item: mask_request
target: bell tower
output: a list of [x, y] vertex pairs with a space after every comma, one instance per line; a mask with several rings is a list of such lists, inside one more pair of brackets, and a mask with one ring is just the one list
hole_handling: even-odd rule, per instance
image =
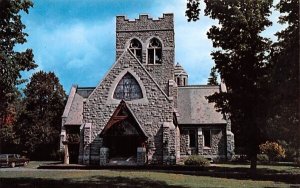
[[175, 48], [174, 31], [174, 27], [173, 14], [163, 14], [163, 18], [153, 19], [146, 15], [140, 15], [138, 19], [132, 20], [127, 19], [125, 16], [117, 16], [116, 21], [116, 59], [118, 59], [124, 51], [124, 50], [129, 49], [137, 58], [143, 65], [166, 94], [169, 94], [169, 80], [174, 80], [174, 52]]

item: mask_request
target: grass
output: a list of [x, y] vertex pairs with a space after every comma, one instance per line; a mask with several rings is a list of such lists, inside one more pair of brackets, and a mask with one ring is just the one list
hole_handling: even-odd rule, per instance
[[[300, 174], [300, 167], [298, 167], [290, 165], [277, 165], [273, 164], [275, 165], [258, 165], [257, 167], [258, 171], [261, 171], [266, 170], [275, 172], [280, 173], [298, 174]], [[238, 168], [250, 169], [250, 165], [244, 164], [219, 164], [218, 166], [231, 169]]]
[[[82, 187], [88, 188], [101, 187], [290, 187], [290, 183], [282, 181], [262, 180], [254, 180], [246, 177], [242, 178], [235, 178], [213, 177], [214, 172], [209, 176], [203, 176], [194, 172], [190, 172], [191, 174], [183, 172], [143, 170], [33, 170], [41, 163], [37, 162], [31, 162], [26, 168], [29, 170], [23, 171], [15, 171], [0, 169], [5, 171], [0, 171], [0, 188], [11, 187], [55, 187], [73, 188]], [[299, 172], [299, 168], [294, 172], [295, 169], [291, 170], [292, 166], [271, 166], [258, 166], [262, 169], [269, 169], [272, 171], [284, 172], [289, 171], [298, 174]], [[242, 165], [220, 164], [220, 168], [230, 170], [247, 168], [250, 166]], [[222, 172], [226, 173], [226, 170]]]

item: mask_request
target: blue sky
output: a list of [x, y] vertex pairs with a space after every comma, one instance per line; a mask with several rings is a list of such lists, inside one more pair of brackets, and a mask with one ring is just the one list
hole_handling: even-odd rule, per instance
[[[186, 4], [186, 0], [175, 0], [171, 1], [153, 0], [91, 0], [87, 1], [77, 0], [33, 0], [35, 6], [29, 10], [29, 14], [22, 14], [22, 20], [26, 27], [25, 31], [29, 34], [28, 41], [25, 45], [18, 46], [18, 50], [22, 50], [28, 48], [32, 48], [35, 56], [35, 60], [39, 67], [33, 71], [22, 74], [28, 78], [34, 72], [41, 70], [48, 71], [54, 71], [59, 78], [66, 92], [68, 93], [72, 84], [77, 84], [80, 86], [96, 86], [115, 61], [115, 19], [116, 15], [125, 15], [130, 19], [138, 18], [139, 14], [148, 14], [155, 19], [162, 16], [163, 13], [174, 13], [175, 19], [175, 62], [179, 62], [185, 69], [189, 75], [189, 84], [206, 84], [213, 62], [209, 53], [213, 50], [211, 41], [207, 38], [206, 33], [212, 24], [217, 24], [217, 22], [203, 16], [203, 11], [199, 22], [187, 22], [185, 15]], [[264, 32], [265, 36], [275, 39], [273, 35], [276, 31], [283, 29], [283, 27], [277, 24], [278, 11], [271, 16], [273, 23], [273, 27]], [[205, 3], [202, 2], [202, 10]]]

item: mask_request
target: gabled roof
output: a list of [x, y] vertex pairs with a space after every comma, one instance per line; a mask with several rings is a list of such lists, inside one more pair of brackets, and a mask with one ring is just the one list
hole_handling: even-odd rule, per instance
[[[133, 125], [139, 134], [145, 138], [149, 138], [138, 121], [134, 114], [130, 108], [123, 99], [120, 103], [114, 112], [110, 119], [104, 128], [101, 132], [100, 135], [105, 135], [106, 132], [113, 126], [117, 123], [122, 121], [126, 119], [131, 119], [135, 124]], [[126, 113], [126, 115], [121, 113], [123, 113], [124, 110]]]
[[216, 92], [220, 92], [220, 86], [213, 86], [204, 85], [200, 86], [192, 86], [178, 87], [178, 114], [179, 112], [178, 123], [181, 124], [222, 124], [226, 123], [226, 122], [221, 113], [216, 111], [214, 107], [214, 103], [208, 103], [208, 100], [204, 97], [211, 95]]
[[145, 73], [156, 86], [162, 94], [163, 95], [165, 96], [168, 101], [172, 101], [171, 100], [168, 96], [159, 85], [155, 80], [151, 74], [149, 72], [134, 54], [128, 49], [130, 48], [126, 48], [120, 56], [115, 62], [112, 66], [107, 72], [105, 75], [101, 80], [97, 86], [94, 90], [89, 96], [88, 99], [93, 98], [95, 93], [97, 92], [98, 88], [101, 88], [102, 83], [109, 75], [115, 67], [116, 66], [118, 65], [120, 61], [122, 61], [125, 55], [130, 55], [137, 63]]
[[83, 117], [83, 100], [89, 96], [94, 89], [93, 87], [78, 87], [75, 85], [73, 85], [70, 92], [65, 109], [62, 117], [65, 117], [66, 119], [65, 125], [81, 125]]

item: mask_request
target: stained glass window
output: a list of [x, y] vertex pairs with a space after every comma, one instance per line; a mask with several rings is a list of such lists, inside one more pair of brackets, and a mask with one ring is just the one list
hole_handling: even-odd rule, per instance
[[148, 64], [161, 64], [162, 62], [162, 47], [161, 43], [157, 38], [153, 38], [152, 40], [151, 38], [148, 48]]
[[132, 39], [130, 43], [129, 48], [134, 55], [138, 58], [141, 63], [142, 61], [142, 46], [140, 42], [136, 39]]
[[120, 81], [117, 86], [114, 93], [113, 98], [118, 99], [122, 99], [128, 101], [138, 99], [144, 98], [143, 97], [141, 88], [136, 80], [130, 73], [126, 73]]

